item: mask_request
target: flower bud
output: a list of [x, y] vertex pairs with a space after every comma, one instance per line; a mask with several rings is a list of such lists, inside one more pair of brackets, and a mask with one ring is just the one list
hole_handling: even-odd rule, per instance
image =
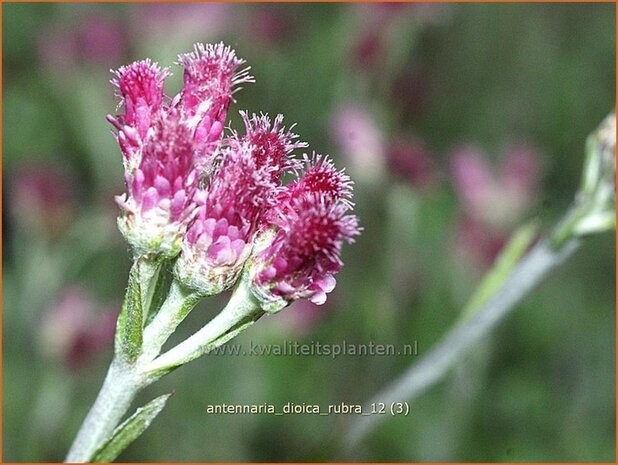
[[356, 216], [345, 214], [349, 210], [345, 205], [319, 193], [310, 193], [291, 201], [284, 227], [279, 228], [270, 244], [257, 253], [250, 267], [250, 277], [253, 292], [262, 303], [265, 311], [277, 312], [296, 299], [306, 298], [317, 304], [323, 304], [326, 300], [326, 294], [334, 289], [336, 282], [334, 276], [342, 267], [340, 256], [341, 247], [344, 242], [353, 242], [353, 237], [359, 234], [360, 230]]
[[124, 157], [123, 159], [126, 171], [132, 174], [140, 162], [143, 143], [156, 115], [162, 109], [164, 80], [170, 74], [167, 68], [162, 69], [156, 64], [147, 59], [122, 67], [114, 73], [117, 77], [111, 81], [119, 92], [120, 102], [124, 109], [124, 113], [119, 115], [115, 118], [108, 116], [108, 120], [115, 126], [118, 131], [117, 139]]
[[197, 186], [198, 174], [193, 163], [194, 148], [189, 129], [180, 121], [178, 112], [173, 111], [168, 114], [158, 116], [149, 135], [144, 143], [142, 158], [133, 176], [126, 175], [128, 195], [117, 196], [116, 201], [125, 213], [118, 221], [119, 229], [138, 254], [154, 253], [173, 258], [180, 251], [180, 242], [192, 217], [195, 206], [193, 199]]
[[277, 312], [296, 299], [306, 298], [317, 304], [325, 303], [327, 293], [335, 288], [334, 276], [341, 268], [340, 250], [344, 242], [353, 242], [353, 238], [360, 233], [357, 217], [346, 213], [351, 209], [351, 181], [343, 172], [337, 171], [328, 158], [314, 154], [312, 159], [305, 157], [306, 169], [302, 177], [288, 185], [278, 197], [278, 203], [272, 210], [269, 217], [272, 227], [259, 236], [248, 271], [253, 293], [261, 302], [266, 311]]
[[583, 170], [583, 175], [580, 190], [577, 195], [576, 202], [581, 209], [586, 209], [587, 213], [574, 228], [574, 232], [578, 234], [589, 234], [615, 228], [615, 209], [616, 203], [615, 190], [616, 168], [616, 119], [615, 112], [611, 112], [601, 124], [597, 130], [588, 137], [586, 149], [586, 158]]
[[253, 77], [249, 75], [249, 67], [236, 71], [245, 61], [237, 57], [234, 50], [222, 43], [204, 45], [199, 43], [194, 45], [193, 52], [179, 55], [178, 62], [184, 69], [184, 85], [179, 103], [181, 109], [189, 127], [193, 129], [196, 143], [199, 149], [196, 155], [196, 165], [200, 171], [209, 170], [211, 166], [208, 154], [212, 152], [212, 146], [221, 140], [229, 106], [233, 99], [234, 88], [240, 84], [254, 81]]

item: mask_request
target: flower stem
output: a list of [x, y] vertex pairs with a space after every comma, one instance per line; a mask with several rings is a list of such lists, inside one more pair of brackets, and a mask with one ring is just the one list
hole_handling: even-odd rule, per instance
[[248, 288], [244, 279], [240, 279], [226, 307], [212, 320], [193, 335], [172, 349], [158, 357], [145, 368], [149, 376], [159, 377], [177, 367], [193, 360], [207, 353], [231, 339], [258, 320], [264, 313], [256, 299]]
[[143, 387], [143, 383], [139, 381], [131, 367], [119, 364], [115, 359], [111, 364], [102, 387], [93, 405], [83, 423], [66, 457], [65, 462], [88, 462], [94, 453], [111, 434], [129, 408], [132, 401], [139, 390]]
[[144, 330], [144, 340], [142, 354], [140, 358], [143, 363], [152, 361], [160, 352], [162, 346], [174, 332], [178, 326], [186, 317], [199, 301], [201, 297], [199, 294], [187, 288], [174, 279], [171, 284], [167, 297], [161, 308]]
[[[109, 438], [128, 410], [134, 398], [139, 391], [173, 369], [198, 357], [223, 344], [251, 325], [264, 314], [259, 305], [243, 281], [239, 282], [228, 304], [214, 319], [195, 334], [155, 360], [165, 342], [200, 299], [200, 295], [173, 281], [167, 298], [160, 310], [143, 332], [142, 353], [136, 361], [130, 364], [114, 359], [111, 364], [102, 387], [95, 402], [83, 423], [66, 458], [66, 462], [87, 462], [105, 441]], [[148, 279], [147, 282], [152, 283], [157, 280]]]
[[[572, 239], [562, 243], [562, 247], [556, 250], [548, 240], [540, 241], [520, 262], [505, 281], [480, 309], [467, 319], [462, 320], [455, 326], [420, 360], [368, 402], [364, 410], [369, 411], [369, 405], [375, 403], [410, 402], [440, 380], [456, 362], [460, 361], [470, 349], [513, 309], [550, 271], [560, 264], [578, 248], [579, 241]], [[345, 431], [344, 438], [344, 446], [349, 450], [384, 419], [384, 415], [357, 416]]]

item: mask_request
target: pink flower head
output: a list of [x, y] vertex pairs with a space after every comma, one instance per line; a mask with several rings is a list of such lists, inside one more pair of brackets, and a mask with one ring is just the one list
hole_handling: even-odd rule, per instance
[[147, 134], [156, 116], [162, 109], [164, 80], [170, 73], [166, 68], [162, 69], [156, 64], [147, 59], [122, 67], [115, 72], [116, 78], [111, 81], [118, 90], [121, 104], [124, 108], [124, 113], [114, 118], [109, 115], [108, 119], [118, 130], [117, 138], [122, 152], [124, 156], [125, 170], [132, 173], [139, 164], [141, 156], [141, 149]]
[[269, 117], [263, 114], [259, 116], [254, 114], [250, 118], [247, 113], [241, 111], [241, 116], [244, 122], [246, 134], [240, 140], [248, 142], [253, 148], [253, 156], [258, 167], [269, 167], [273, 181], [279, 182], [284, 173], [294, 171], [300, 167], [300, 163], [289, 156], [295, 149], [308, 147], [308, 144], [296, 140], [299, 136], [290, 131], [293, 126], [286, 130], [282, 125], [283, 121], [283, 116], [279, 114], [272, 123]]
[[339, 253], [344, 242], [353, 242], [353, 238], [360, 233], [357, 217], [346, 213], [350, 210], [348, 206], [324, 192], [306, 192], [289, 200], [284, 224], [279, 227], [270, 243], [257, 253], [250, 274], [252, 288], [266, 310], [273, 312], [279, 311], [289, 303], [300, 298], [307, 298], [318, 305], [326, 302], [326, 294], [334, 289], [336, 283], [334, 276], [343, 266]]
[[260, 166], [254, 154], [256, 147], [246, 142], [240, 142], [224, 149], [221, 163], [210, 179], [205, 191], [201, 193], [200, 205], [197, 211], [197, 215], [190, 227], [183, 242], [182, 253], [176, 268], [179, 279], [189, 286], [208, 294], [218, 293], [233, 284], [250, 253], [254, 235], [266, 210], [274, 204], [278, 186], [272, 179], [272, 170], [270, 166]]
[[143, 156], [133, 176], [127, 175], [128, 197], [124, 194], [115, 198], [126, 214], [118, 220], [120, 229], [139, 254], [154, 251], [172, 257], [177, 254], [180, 248], [180, 240], [185, 232], [195, 206], [193, 197], [197, 187], [198, 174], [193, 162], [194, 149], [190, 131], [181, 121], [178, 111], [172, 111], [157, 116], [143, 145]]
[[304, 154], [304, 159], [305, 169], [303, 175], [298, 179], [292, 182], [279, 194], [280, 206], [285, 213], [287, 200], [292, 202], [306, 198], [308, 194], [315, 193], [319, 193], [324, 194], [326, 198], [330, 199], [335, 202], [340, 202], [350, 208], [353, 206], [352, 200], [352, 182], [347, 174], [343, 170], [337, 170], [334, 164], [328, 157], [314, 152], [311, 158]]
[[249, 67], [236, 71], [245, 61], [237, 57], [234, 50], [222, 43], [204, 45], [199, 43], [194, 45], [194, 52], [179, 55], [178, 62], [184, 69], [184, 84], [179, 103], [181, 109], [189, 127], [195, 128], [195, 138], [198, 145], [206, 148], [206, 154], [200, 152], [196, 162], [201, 169], [211, 168], [207, 155], [213, 144], [218, 142], [221, 138], [229, 106], [233, 99], [232, 94], [236, 91], [235, 87], [242, 83], [253, 82], [253, 77], [249, 75]]

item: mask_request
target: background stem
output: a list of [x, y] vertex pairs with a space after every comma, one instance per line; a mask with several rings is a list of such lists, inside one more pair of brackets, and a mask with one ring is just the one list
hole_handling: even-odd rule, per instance
[[[541, 241], [523, 258], [503, 284], [483, 306], [469, 318], [462, 321], [454, 327], [422, 358], [392, 383], [382, 390], [366, 404], [363, 411], [370, 411], [369, 405], [380, 402], [388, 405], [394, 402], [411, 401], [437, 382], [457, 362], [463, 359], [468, 351], [500, 321], [554, 268], [560, 264], [577, 249], [579, 242], [575, 240], [568, 241], [558, 250], [553, 249], [548, 240]], [[348, 450], [355, 445], [384, 419], [384, 415], [357, 416], [344, 433], [344, 447]]]

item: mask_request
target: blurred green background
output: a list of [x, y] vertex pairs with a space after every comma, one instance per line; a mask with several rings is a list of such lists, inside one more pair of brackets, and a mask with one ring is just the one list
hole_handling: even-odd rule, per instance
[[[615, 106], [615, 5], [611, 4], [168, 4], [3, 4], [3, 461], [61, 461], [102, 381], [112, 354], [111, 339], [130, 264], [129, 251], [115, 227], [114, 195], [123, 192], [121, 156], [104, 116], [116, 110], [109, 69], [147, 56], [169, 67], [178, 53], [189, 51], [194, 41], [226, 41], [251, 65], [256, 81], [237, 93], [229, 117], [238, 129], [238, 109], [284, 115], [313, 150], [329, 154], [355, 179], [356, 211], [366, 232], [344, 251], [345, 266], [324, 309], [296, 304], [281, 314], [264, 319], [237, 340], [244, 344], [288, 341], [334, 343], [418, 343], [420, 356], [452, 325], [486, 268], [516, 225], [535, 218], [546, 231], [564, 213], [578, 185], [585, 138]], [[441, 382], [411, 405], [411, 415], [387, 420], [354, 451], [343, 456], [331, 438], [346, 422], [346, 416], [206, 415], [207, 404], [363, 403], [414, 361], [416, 357], [257, 357], [207, 356], [169, 375], [142, 393], [136, 406], [172, 389], [177, 392], [147, 432], [120, 457], [120, 461], [607, 461], [615, 461], [615, 236], [609, 234], [591, 239]], [[202, 303], [181, 327], [179, 338], [197, 329], [225, 302], [221, 296]], [[181, 73], [175, 65], [166, 94], [177, 93]]]

